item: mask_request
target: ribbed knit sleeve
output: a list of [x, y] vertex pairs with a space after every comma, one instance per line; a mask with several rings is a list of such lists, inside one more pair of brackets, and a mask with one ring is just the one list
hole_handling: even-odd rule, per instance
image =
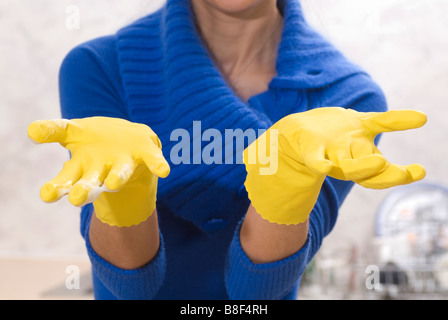
[[301, 276], [304, 271], [310, 256], [310, 245], [312, 241], [312, 234], [310, 233], [304, 246], [295, 254], [283, 260], [271, 263], [261, 264], [256, 264], [252, 262], [242, 249], [239, 234], [242, 222], [241, 222], [236, 230], [233, 240], [229, 249], [229, 253], [226, 271], [226, 287], [230, 300], [276, 300], [288, 298], [296, 292], [296, 285]]
[[[59, 87], [62, 117], [66, 119], [81, 118], [99, 116], [122, 118], [126, 119], [127, 115], [121, 86], [115, 49], [115, 42], [114, 37], [103, 37], [83, 44], [71, 50], [64, 60], [60, 68]], [[95, 286], [95, 296], [101, 299], [105, 294], [97, 289], [103, 287], [108, 290], [107, 295], [111, 294], [119, 299], [150, 299], [156, 294], [164, 279], [166, 265], [164, 244], [162, 238], [159, 251], [156, 256], [147, 266], [134, 270], [124, 270], [116, 267], [101, 258], [90, 245], [89, 234], [90, 221], [94, 207], [90, 204], [81, 209], [81, 233], [85, 240], [88, 253], [94, 273], [101, 282], [103, 286]]]
[[[154, 258], [146, 265], [137, 269], [129, 270], [122, 269], [115, 266], [103, 259], [95, 252], [90, 243], [88, 235], [90, 227], [90, 219], [86, 220], [84, 238], [86, 241], [87, 252], [92, 264], [92, 270], [102, 285], [96, 289], [103, 288], [109, 292], [102, 292], [96, 291], [95, 296], [99, 299], [103, 299], [105, 295], [111, 295], [120, 300], [149, 300], [153, 298], [158, 291], [164, 281], [166, 265], [165, 247], [163, 239], [161, 236], [159, 250]], [[91, 216], [94, 207], [90, 205], [83, 209], [85, 216]]]
[[247, 300], [270, 300], [295, 299], [301, 277], [307, 265], [318, 251], [324, 238], [331, 230], [336, 222], [339, 207], [353, 184], [349, 182], [345, 183], [336, 189], [334, 184], [339, 182], [331, 178], [327, 178], [314, 208], [310, 215], [308, 237], [303, 247], [295, 254], [282, 260], [271, 263], [261, 264], [256, 264], [252, 262], [243, 250], [240, 243], [240, 224], [236, 231], [229, 251], [226, 272], [226, 286], [230, 299]]

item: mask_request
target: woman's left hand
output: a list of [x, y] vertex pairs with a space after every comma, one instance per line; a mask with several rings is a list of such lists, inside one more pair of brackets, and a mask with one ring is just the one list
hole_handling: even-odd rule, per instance
[[[418, 164], [404, 166], [390, 163], [375, 146], [374, 139], [379, 133], [412, 129], [423, 126], [427, 120], [425, 113], [413, 110], [397, 110], [380, 113], [373, 112], [365, 113], [339, 107], [316, 108], [306, 112], [289, 115], [279, 121], [244, 151], [244, 160], [248, 174], [245, 185], [253, 205], [259, 214], [267, 220], [280, 224], [297, 224], [305, 221], [313, 208], [326, 175], [341, 180], [351, 180], [367, 188], [382, 189], [414, 182], [423, 179], [426, 173], [424, 168]], [[278, 164], [275, 172], [268, 173], [263, 157], [270, 153], [270, 160], [277, 154]]]

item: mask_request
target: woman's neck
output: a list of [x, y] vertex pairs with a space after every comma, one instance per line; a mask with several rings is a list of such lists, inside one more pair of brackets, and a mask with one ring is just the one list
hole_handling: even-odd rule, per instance
[[211, 54], [225, 76], [231, 79], [244, 71], [248, 64], [257, 65], [267, 65], [275, 63], [278, 45], [281, 37], [281, 29], [282, 17], [276, 6], [276, 0], [263, 1], [241, 12], [225, 12], [209, 4], [203, 0], [191, 0], [196, 17], [196, 22], [200, 33]]

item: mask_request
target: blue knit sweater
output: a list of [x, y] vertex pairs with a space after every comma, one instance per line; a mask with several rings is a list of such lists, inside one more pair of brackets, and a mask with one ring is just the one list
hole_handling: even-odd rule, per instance
[[[189, 0], [169, 0], [160, 10], [121, 29], [116, 34], [95, 39], [77, 46], [65, 58], [60, 71], [60, 95], [62, 115], [66, 119], [96, 116], [118, 117], [149, 125], [160, 138], [166, 158], [170, 163], [170, 151], [179, 141], [171, 139], [171, 132], [176, 129], [186, 129], [193, 138], [193, 121], [201, 121], [202, 132], [212, 127], [223, 133], [227, 129], [266, 129], [286, 115], [324, 106], [340, 106], [361, 111], [386, 111], [386, 102], [382, 91], [362, 69], [351, 63], [336, 49], [308, 25], [303, 16], [299, 0], [280, 1], [279, 6], [285, 21], [276, 67], [277, 75], [270, 83], [267, 91], [252, 97], [246, 103], [237, 97], [226, 83], [210, 57], [195, 28]], [[353, 184], [349, 182], [327, 178], [310, 218], [310, 228], [307, 241], [300, 251], [281, 261], [264, 264], [253, 264], [242, 250], [239, 239], [239, 227], [249, 205], [247, 194], [244, 188], [245, 172], [244, 165], [235, 161], [231, 164], [188, 164], [170, 164], [172, 168], [169, 178], [159, 180], [157, 205], [161, 237], [161, 246], [156, 256], [150, 263], [136, 270], [123, 270], [112, 265], [96, 254], [90, 245], [88, 234], [93, 205], [84, 206], [81, 213], [81, 229], [92, 264], [95, 298], [101, 299], [295, 299], [305, 267], [319, 249], [323, 239], [333, 228], [337, 220], [338, 210]], [[192, 148], [191, 157], [202, 150]], [[210, 143], [202, 140], [202, 147]]]

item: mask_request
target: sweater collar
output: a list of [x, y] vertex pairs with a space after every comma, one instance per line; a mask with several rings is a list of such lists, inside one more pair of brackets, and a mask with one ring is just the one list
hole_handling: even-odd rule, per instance
[[279, 7], [283, 14], [284, 18], [284, 27], [281, 42], [278, 51], [278, 55], [276, 67], [278, 75], [271, 81], [271, 87], [295, 89], [307, 89], [323, 87], [335, 82], [352, 74], [362, 72], [362, 69], [348, 61], [339, 50], [338, 50], [326, 39], [312, 27], [307, 22], [301, 5], [300, 0], [279, 0]]
[[[152, 109], [153, 121], [161, 121], [171, 115], [172, 110], [165, 105], [161, 108], [153, 103], [154, 107], [148, 106], [145, 100], [147, 94], [159, 95], [161, 101], [165, 101], [174, 94], [185, 103], [186, 97], [179, 93], [177, 89], [183, 87], [189, 90], [182, 90], [191, 97], [212, 88], [217, 99], [240, 105], [242, 101], [237, 98], [227, 84], [214, 64], [196, 29], [193, 11], [189, 0], [167, 0], [166, 4], [158, 11], [120, 30], [117, 35], [117, 47], [124, 87], [130, 110], [130, 115]], [[349, 62], [337, 49], [310, 26], [305, 19], [300, 0], [279, 0], [278, 5], [284, 17], [284, 24], [281, 41], [278, 50], [276, 66], [277, 74], [269, 84], [269, 89], [306, 89], [321, 88], [353, 74], [363, 72], [359, 67]], [[166, 80], [160, 82], [160, 76]]]
[[[332, 44], [306, 22], [300, 0], [278, 0], [278, 6], [284, 16], [284, 25], [276, 63], [277, 76], [273, 78], [269, 86], [271, 88], [300, 89], [307, 89], [323, 87], [328, 85], [352, 74], [362, 72], [361, 68], [348, 61]], [[168, 0], [164, 8], [165, 22], [166, 51], [171, 64], [176, 61], [190, 66], [192, 61], [199, 57], [201, 65], [210, 67], [210, 72], [213, 72], [221, 78], [221, 85], [227, 86], [210, 57], [198, 34], [194, 21], [194, 16], [190, 0]], [[188, 49], [184, 48], [181, 58], [176, 46], [188, 44]], [[183, 28], [171, 28], [180, 24]]]

